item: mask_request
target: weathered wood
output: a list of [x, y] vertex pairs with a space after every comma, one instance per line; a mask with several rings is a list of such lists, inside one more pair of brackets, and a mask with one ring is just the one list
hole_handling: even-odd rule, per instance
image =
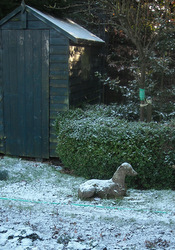
[[64, 80], [60, 79], [50, 79], [50, 87], [54, 87], [67, 88], [68, 84], [68, 79]]
[[55, 88], [51, 87], [50, 90], [51, 97], [52, 96], [68, 96], [69, 92], [68, 94], [68, 89], [66, 88]]
[[57, 143], [52, 143], [51, 141], [50, 146], [50, 157], [58, 157], [58, 154], [56, 152]]
[[50, 102], [54, 104], [58, 103], [67, 104], [68, 102], [68, 95], [63, 96], [65, 95], [56, 96], [58, 95], [54, 96], [51, 96], [50, 101], [52, 101]]
[[2, 63], [2, 47], [3, 49], [2, 44], [2, 32], [0, 29], [0, 153], [4, 153], [4, 134], [3, 117], [3, 91], [2, 86], [3, 82], [2, 81], [3, 74]]
[[[18, 94], [16, 106], [16, 112], [18, 112], [18, 115], [17, 120], [19, 123], [17, 127], [19, 131], [18, 137], [21, 137], [20, 142], [20, 146], [16, 155], [19, 155], [20, 152], [25, 155], [26, 153], [26, 146], [27, 148], [26, 142], [28, 145], [26, 131], [27, 130], [26, 115], [26, 107], [25, 103], [29, 100], [26, 100], [26, 86], [25, 82], [26, 76], [25, 67], [27, 66], [25, 62], [26, 57], [25, 52], [27, 49], [25, 45], [25, 38], [26, 40], [25, 34], [23, 30], [19, 31], [18, 30], [17, 39], [17, 50], [16, 54], [17, 64], [17, 76], [18, 86], [19, 86], [17, 95]], [[6, 124], [6, 119], [5, 122]]]
[[[38, 63], [34, 62], [33, 61], [33, 41], [34, 39], [39, 41], [38, 37], [39, 31], [37, 35], [33, 32], [29, 30], [28, 30], [24, 32], [24, 42], [25, 68], [24, 70], [25, 78], [22, 84], [24, 84], [25, 88], [25, 95], [24, 93], [25, 98], [23, 101], [23, 106], [25, 107], [25, 111], [27, 115], [24, 116], [25, 124], [26, 127], [24, 132], [25, 136], [25, 150], [24, 155], [25, 153], [28, 157], [34, 153], [34, 147], [35, 149], [39, 149], [35, 152], [35, 156], [36, 158], [39, 153], [40, 149], [39, 144], [39, 137], [40, 133], [39, 132], [37, 128], [38, 134], [37, 139], [36, 141], [34, 135], [35, 137], [36, 132], [35, 130], [37, 126], [37, 122], [35, 122], [34, 121], [34, 104], [33, 100], [37, 98], [32, 97], [34, 96], [34, 87], [33, 81], [34, 67], [38, 67], [39, 60], [41, 60], [41, 57], [39, 53]], [[39, 76], [39, 81], [41, 77], [40, 72], [38, 72]], [[37, 111], [39, 107], [35, 105]], [[34, 37], [31, 37], [33, 33]], [[40, 51], [38, 46], [38, 52]], [[35, 88], [37, 88], [40, 86], [36, 86]], [[35, 143], [37, 143], [36, 147]]]
[[67, 111], [69, 107], [68, 104], [64, 104], [60, 103], [58, 104], [52, 104], [52, 111], [60, 112], [61, 111]]
[[[13, 107], [14, 99], [16, 99], [15, 88], [16, 83], [15, 82], [15, 78], [13, 79], [14, 83], [14, 91], [12, 94], [10, 83], [12, 80], [12, 72], [16, 71], [16, 64], [14, 56], [14, 54], [10, 56], [9, 50], [14, 51], [13, 46], [14, 40], [13, 42], [14, 37], [11, 38], [9, 33], [11, 32], [7, 31], [3, 31], [2, 35], [3, 47], [3, 74], [4, 94], [4, 113], [5, 129], [5, 133], [9, 134], [8, 133], [8, 131], [11, 130], [11, 134], [7, 136], [6, 141], [7, 141], [6, 146], [6, 153], [10, 153], [11, 142], [12, 144], [14, 140], [14, 132], [13, 132], [15, 128], [12, 120], [13, 114]], [[13, 70], [9, 71], [9, 68]], [[14, 64], [13, 68], [12, 64]], [[10, 137], [11, 135], [11, 139], [9, 139]], [[16, 150], [15, 148], [13, 152]], [[15, 132], [18, 133], [18, 131]]]
[[[4, 100], [5, 108], [5, 116], [6, 144], [6, 152], [15, 155], [19, 155], [36, 157], [47, 158], [49, 157], [49, 150], [48, 146], [49, 136], [49, 104], [48, 100], [49, 92], [48, 93], [49, 86], [48, 81], [49, 77], [48, 66], [49, 51], [47, 49], [49, 38], [49, 31], [42, 31], [26, 30], [24, 31], [10, 31], [4, 32], [4, 41], [5, 47], [3, 60], [5, 60], [3, 67], [5, 71], [3, 81], [4, 79], [5, 102]], [[8, 70], [9, 76], [9, 80], [5, 78]]]
[[[42, 158], [56, 157], [57, 155], [55, 150], [57, 142], [55, 130], [53, 125], [58, 113], [69, 109], [70, 104], [78, 105], [85, 100], [96, 100], [98, 95], [97, 90], [94, 84], [94, 69], [99, 70], [96, 66], [97, 57], [87, 45], [85, 39], [78, 38], [68, 30], [59, 27], [60, 20], [51, 22], [50, 17], [26, 5], [25, 11], [20, 7], [2, 20], [0, 22], [0, 135], [8, 137], [4, 139], [5, 144], [0, 141], [0, 152], [7, 153], [13, 155], [28, 156]], [[78, 40], [84, 43], [82, 47], [74, 43]], [[74, 44], [70, 46], [70, 39]], [[78, 27], [75, 25], [75, 32]], [[2, 146], [5, 145], [4, 151]], [[1, 36], [3, 31], [3, 39]]]
[[27, 17], [28, 21], [38, 21], [38, 18], [36, 17], [32, 14], [28, 12], [28, 19]]
[[4, 30], [10, 30], [8, 29], [12, 30], [21, 29], [21, 21], [16, 21], [18, 22], [9, 22], [5, 24], [1, 27], [3, 31]]
[[62, 71], [58, 72], [54, 71], [55, 72], [50, 72], [50, 79], [55, 79], [55, 80], [59, 79], [64, 80], [68, 79], [68, 75], [66, 71]]
[[0, 123], [3, 123], [3, 92], [4, 91], [0, 90], [1, 95], [0, 96]]
[[54, 63], [50, 63], [50, 68], [51, 72], [53, 70], [60, 70], [58, 71], [63, 70], [67, 70], [68, 72], [68, 63], [60, 63], [54, 62], [56, 63], [52, 62]]
[[50, 120], [52, 125], [52, 121], [56, 119], [57, 118], [58, 112], [54, 110], [50, 109]]
[[[68, 45], [69, 47], [69, 43], [68, 39], [67, 39], [60, 33], [59, 33], [54, 29], [50, 29], [50, 46], [55, 45], [56, 46], [60, 46], [60, 44], [54, 43], [53, 44], [54, 38], [60, 38], [62, 39], [60, 40], [65, 41], [65, 44], [64, 42], [63, 46]], [[56, 39], [58, 40], [60, 39]]]
[[54, 75], [52, 76], [58, 75], [62, 75], [67, 76], [68, 79], [68, 71], [65, 69], [50, 69], [50, 75]]
[[34, 109], [33, 113], [34, 119], [34, 149], [38, 156], [42, 158], [43, 153], [42, 148], [42, 138], [41, 140], [42, 134], [42, 109], [41, 111], [42, 105], [42, 64], [41, 62], [42, 58], [44, 59], [42, 55], [42, 35], [41, 31], [37, 33], [39, 34], [35, 34], [33, 48], [34, 55], [33, 60], [34, 64], [33, 71], [33, 78], [32, 80], [34, 88], [35, 88], [34, 93], [33, 99], [34, 101], [34, 107], [39, 107], [35, 109]]
[[42, 155], [43, 153], [42, 158], [47, 157], [45, 158], [49, 158], [49, 114], [49, 66], [49, 31], [42, 31], [42, 57], [41, 57], [44, 63], [42, 63], [42, 124], [45, 124], [45, 126], [41, 126], [40, 124], [40, 127], [42, 127]]
[[67, 39], [63, 36], [59, 36], [61, 37], [51, 37], [50, 40], [50, 44], [53, 45], [59, 45], [63, 46], [68, 45], [68, 39]]
[[12, 19], [21, 12], [21, 6], [17, 8], [12, 12], [6, 16], [1, 20], [0, 21], [0, 26], [3, 26], [5, 23], [10, 22], [8, 21]]
[[[2, 30], [0, 30], [0, 45], [1, 55], [2, 53]], [[0, 63], [2, 62], [1, 60]]]
[[63, 111], [68, 109], [69, 108], [69, 104], [68, 81], [68, 39], [63, 36], [59, 33], [52, 29], [51, 31], [50, 29], [50, 157], [57, 157], [56, 150], [57, 143], [55, 127], [54, 129], [53, 124], [56, 118], [59, 111]]
[[38, 20], [39, 21], [28, 21], [28, 28], [31, 29], [35, 30], [44, 29], [49, 29], [49, 26], [48, 28], [47, 24], [44, 23]]
[[65, 70], [68, 72], [68, 63], [50, 63], [50, 69], [51, 71], [56, 70], [56, 71]]
[[68, 55], [68, 46], [61, 45], [57, 46], [52, 45], [50, 48], [50, 54], [53, 55], [51, 54], [56, 55]]
[[27, 12], [25, 11], [23, 12], [22, 10], [21, 15], [21, 27], [22, 29], [26, 29], [27, 27]]
[[57, 62], [58, 63], [67, 63], [68, 61], [68, 56], [66, 55], [50, 55], [50, 62], [53, 63]]

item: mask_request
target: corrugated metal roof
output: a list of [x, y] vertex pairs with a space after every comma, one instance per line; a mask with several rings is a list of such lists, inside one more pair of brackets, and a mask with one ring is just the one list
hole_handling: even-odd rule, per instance
[[[42, 21], [66, 36], [68, 38], [76, 43], [84, 43], [82, 42], [91, 43], [104, 43], [104, 41], [84, 28], [76, 23], [70, 20], [71, 19], [63, 20], [59, 19], [52, 16], [48, 14], [46, 14], [34, 8], [27, 5], [25, 5], [25, 10], [30, 13], [32, 14]], [[0, 25], [1, 25], [6, 22], [14, 16], [21, 11], [24, 11], [24, 6], [20, 6], [11, 13], [5, 17], [5, 18], [0, 21]]]
[[70, 37], [70, 38], [72, 37], [78, 41], [79, 40], [85, 40], [93, 42], [97, 42], [104, 43], [104, 41], [84, 28], [71, 20], [70, 19], [64, 20], [59, 19], [52, 16], [44, 13], [29, 6], [26, 6], [29, 11], [32, 11], [33, 14], [36, 15], [36, 13], [38, 18], [43, 18], [47, 21], [54, 25], [55, 28], [58, 28], [65, 33], [66, 32]]

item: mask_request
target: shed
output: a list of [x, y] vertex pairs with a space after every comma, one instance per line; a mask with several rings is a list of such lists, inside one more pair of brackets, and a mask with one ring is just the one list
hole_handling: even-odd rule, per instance
[[37, 10], [29, 6], [25, 5], [23, 1], [19, 7], [0, 21], [0, 139], [0, 153], [16, 156], [21, 156], [39, 158], [48, 158], [57, 156], [55, 152], [56, 146], [56, 137], [53, 125], [55, 119], [58, 112], [68, 110], [71, 105], [75, 106], [86, 100], [95, 101], [100, 98], [100, 93], [99, 84], [94, 79], [94, 72], [98, 70], [99, 64], [98, 56], [100, 44], [104, 44], [102, 40], [82, 27], [70, 20], [61, 20]]

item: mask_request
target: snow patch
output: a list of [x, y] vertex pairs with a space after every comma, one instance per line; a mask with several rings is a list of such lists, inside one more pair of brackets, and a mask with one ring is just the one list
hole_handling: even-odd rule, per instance
[[[0, 181], [0, 249], [7, 250], [13, 249], [22, 250], [27, 249], [38, 250], [87, 249], [106, 250], [123, 249], [134, 249], [138, 250], [155, 249], [164, 249], [173, 250], [175, 245], [175, 191], [169, 190], [136, 190], [132, 189], [128, 190], [126, 197], [111, 200], [96, 198], [90, 201], [81, 201], [78, 197], [78, 189], [81, 183], [85, 182], [85, 179], [62, 174], [57, 167], [47, 163], [42, 163], [31, 161], [26, 161], [15, 158], [4, 157], [0, 162], [0, 167], [9, 171], [9, 179], [6, 181]], [[8, 199], [1, 199], [3, 197]]]

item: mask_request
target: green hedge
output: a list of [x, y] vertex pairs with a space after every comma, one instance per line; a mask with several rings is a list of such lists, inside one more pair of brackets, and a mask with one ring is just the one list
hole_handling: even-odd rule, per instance
[[138, 177], [127, 177], [127, 186], [142, 189], [148, 189], [152, 188], [161, 189], [166, 189], [168, 188], [175, 189], [175, 171], [172, 167], [175, 163], [175, 124], [173, 121], [167, 124], [153, 123], [130, 122], [119, 119], [117, 114], [111, 107], [99, 106], [90, 106], [85, 110], [78, 109], [72, 110], [59, 114], [56, 123], [56, 127], [58, 138], [57, 153], [63, 164], [68, 168], [73, 170], [74, 174], [88, 178], [100, 178], [102, 179], [111, 178], [117, 167], [124, 162], [129, 162], [138, 173]]

